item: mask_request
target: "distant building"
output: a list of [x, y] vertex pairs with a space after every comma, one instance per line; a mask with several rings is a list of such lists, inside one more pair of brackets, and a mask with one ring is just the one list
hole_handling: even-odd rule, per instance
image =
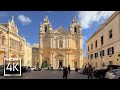
[[32, 47], [32, 66], [34, 67], [39, 66], [39, 44], [34, 44]]
[[53, 30], [51, 23], [49, 21], [47, 16], [46, 16], [43, 23], [41, 23], [40, 28], [40, 44], [39, 42], [40, 48], [40, 65], [41, 67], [43, 63], [49, 67], [53, 67], [53, 69], [58, 69], [60, 67], [71, 65], [70, 66], [73, 71], [75, 68], [82, 68], [83, 64], [83, 42], [82, 27], [83, 26], [79, 25], [77, 20], [75, 16], [70, 26], [68, 31], [66, 30], [61, 26], [55, 30]]
[[120, 65], [120, 11], [116, 11], [116, 12], [112, 14], [112, 16], [105, 21], [106, 22], [102, 24], [98, 29], [88, 40], [86, 44], [87, 52], [87, 57], [90, 63], [97, 68], [101, 68], [101, 66], [106, 65], [112, 65], [112, 64], [116, 65]]
[[83, 57], [83, 67], [84, 67], [88, 64], [88, 60], [87, 57]]
[[26, 45], [25, 48], [25, 55], [24, 66], [28, 66], [32, 67], [32, 47], [30, 45]]

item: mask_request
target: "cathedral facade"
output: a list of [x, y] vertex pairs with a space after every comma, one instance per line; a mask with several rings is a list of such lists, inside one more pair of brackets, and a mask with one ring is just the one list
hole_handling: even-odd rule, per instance
[[83, 26], [79, 25], [77, 20], [75, 16], [69, 28], [69, 30], [66, 30], [61, 26], [55, 30], [53, 30], [52, 26], [47, 16], [46, 16], [43, 22], [40, 26], [39, 41], [39, 54], [40, 62], [40, 66], [42, 66], [43, 62], [50, 67], [53, 67], [53, 69], [58, 69], [60, 67], [66, 66], [67, 68], [70, 64], [70, 66], [73, 71], [75, 68], [82, 68], [83, 66], [83, 42], [82, 27]]

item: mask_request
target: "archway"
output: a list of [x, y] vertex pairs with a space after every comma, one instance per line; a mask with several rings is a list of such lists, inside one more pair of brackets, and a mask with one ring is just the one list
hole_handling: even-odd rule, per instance
[[64, 58], [64, 55], [60, 54], [57, 55], [58, 59], [58, 67], [61, 68], [64, 66], [64, 60], [63, 62]]

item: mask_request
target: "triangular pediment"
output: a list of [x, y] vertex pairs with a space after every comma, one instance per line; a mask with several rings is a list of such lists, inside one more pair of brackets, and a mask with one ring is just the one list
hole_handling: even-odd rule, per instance
[[58, 33], [69, 34], [69, 32], [64, 29], [65, 28], [60, 27], [59, 28], [53, 31], [53, 33]]

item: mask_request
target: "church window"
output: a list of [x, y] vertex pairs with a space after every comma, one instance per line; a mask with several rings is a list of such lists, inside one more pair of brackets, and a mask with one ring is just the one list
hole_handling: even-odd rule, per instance
[[78, 28], [74, 27], [74, 32], [77, 33], [77, 29]]
[[45, 32], [47, 32], [47, 26], [45, 26]]
[[6, 44], [5, 43], [5, 36], [2, 36], [2, 45]]
[[59, 48], [62, 48], [63, 47], [63, 43], [60, 39], [59, 44]]

